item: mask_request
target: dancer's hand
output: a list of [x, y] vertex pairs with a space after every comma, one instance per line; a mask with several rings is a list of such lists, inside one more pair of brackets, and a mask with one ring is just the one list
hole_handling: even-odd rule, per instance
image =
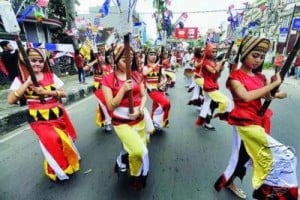
[[132, 89], [133, 88], [133, 84], [132, 79], [128, 79], [130, 80], [126, 80], [123, 85], [124, 86], [122, 86], [125, 92], [126, 92]]

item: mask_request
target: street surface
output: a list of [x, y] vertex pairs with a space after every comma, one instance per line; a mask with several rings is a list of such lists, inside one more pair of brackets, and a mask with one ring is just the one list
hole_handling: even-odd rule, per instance
[[[213, 184], [226, 167], [231, 151], [231, 127], [224, 122], [216, 119], [211, 122], [216, 127], [216, 131], [209, 131], [194, 125], [197, 114], [196, 107], [186, 105], [191, 95], [184, 87], [183, 69], [179, 69], [177, 73], [177, 82], [175, 88], [169, 89], [169, 97], [172, 102], [170, 127], [159, 134], [152, 135], [149, 146], [150, 164], [150, 171], [146, 188], [140, 191], [133, 191], [128, 185], [128, 177], [124, 176], [118, 177], [113, 171], [115, 160], [122, 145], [115, 134], [107, 134], [95, 125], [95, 111], [97, 103], [94, 95], [67, 107], [69, 113], [78, 133], [77, 147], [81, 155], [81, 169], [67, 181], [55, 183], [51, 181], [43, 174], [43, 156], [37, 138], [30, 128], [26, 125], [0, 138], [0, 200], [126, 200], [132, 199], [155, 200], [231, 200], [238, 199], [229, 191], [225, 189], [219, 193], [214, 190]], [[294, 146], [299, 160], [300, 144], [300, 136], [299, 131], [300, 97], [299, 88], [289, 84], [283, 84], [282, 89], [288, 93], [288, 98], [284, 100], [276, 100], [271, 104], [274, 114], [272, 121], [272, 136], [286, 145]], [[236, 184], [246, 191], [248, 199], [252, 199], [251, 172], [251, 167], [243, 181], [236, 180]], [[227, 73], [226, 69], [220, 81], [221, 89], [225, 94], [229, 95], [228, 91], [223, 87]], [[147, 106], [150, 110], [151, 100], [148, 98]], [[298, 177], [300, 169], [298, 164]]]

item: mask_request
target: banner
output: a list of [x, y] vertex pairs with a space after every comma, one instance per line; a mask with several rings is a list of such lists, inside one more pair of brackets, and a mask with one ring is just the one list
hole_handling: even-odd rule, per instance
[[175, 38], [178, 39], [198, 39], [198, 28], [196, 27], [186, 27], [182, 28], [176, 28], [175, 31]]

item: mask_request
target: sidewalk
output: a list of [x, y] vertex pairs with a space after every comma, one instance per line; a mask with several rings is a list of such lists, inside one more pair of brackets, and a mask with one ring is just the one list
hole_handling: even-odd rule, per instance
[[[27, 122], [27, 106], [11, 105], [8, 104], [7, 101], [8, 90], [0, 90], [0, 136], [19, 127], [25, 122]], [[87, 84], [79, 84], [77, 73], [76, 75], [72, 75], [60, 77], [64, 83], [63, 89], [67, 92], [67, 97], [62, 99], [64, 105], [68, 105], [80, 100], [93, 93], [93, 76], [87, 76], [86, 79]]]

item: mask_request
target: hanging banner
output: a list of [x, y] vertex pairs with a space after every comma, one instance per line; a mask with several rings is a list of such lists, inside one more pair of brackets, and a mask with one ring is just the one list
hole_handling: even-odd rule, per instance
[[183, 28], [176, 28], [175, 31], [175, 38], [178, 39], [198, 39], [198, 28], [196, 27], [187, 27]]

